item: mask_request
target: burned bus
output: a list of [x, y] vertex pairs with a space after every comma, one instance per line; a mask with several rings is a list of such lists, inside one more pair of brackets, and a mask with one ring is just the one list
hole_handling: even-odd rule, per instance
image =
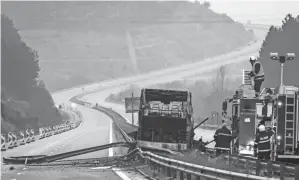
[[142, 89], [141, 92], [140, 102], [139, 117], [139, 127], [137, 135], [138, 144], [141, 146], [146, 147], [164, 148], [177, 151], [181, 150], [185, 150], [190, 147], [194, 136], [192, 132], [193, 124], [194, 124], [193, 117], [193, 113], [191, 97], [191, 93], [187, 91], [170, 90], [152, 89]]

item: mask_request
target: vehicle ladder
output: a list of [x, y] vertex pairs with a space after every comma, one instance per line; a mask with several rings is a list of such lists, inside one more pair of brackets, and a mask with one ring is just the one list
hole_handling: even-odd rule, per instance
[[242, 80], [243, 78], [242, 84], [244, 85], [248, 85], [252, 86], [252, 83], [251, 76], [249, 75], [251, 71], [250, 71], [243, 69], [242, 72], [243, 70], [242, 77], [243, 77]]
[[288, 154], [293, 155], [295, 151], [296, 136], [297, 132], [296, 125], [297, 127], [296, 118], [297, 115], [296, 110], [296, 104], [298, 100], [296, 94], [296, 90], [292, 88], [288, 88], [287, 86], [285, 96], [286, 100], [285, 109], [285, 137], [284, 150], [285, 154]]

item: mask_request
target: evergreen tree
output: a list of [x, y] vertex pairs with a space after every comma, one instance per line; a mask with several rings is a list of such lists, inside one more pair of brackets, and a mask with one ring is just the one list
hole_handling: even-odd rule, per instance
[[271, 60], [269, 56], [270, 52], [276, 52], [281, 55], [285, 55], [287, 53], [296, 53], [296, 58], [292, 61], [287, 61], [284, 65], [284, 85], [290, 85], [299, 86], [299, 42], [299, 16], [296, 18], [289, 14], [284, 18], [281, 28], [271, 27], [263, 43], [259, 53], [261, 63], [262, 63], [265, 73], [265, 78], [264, 87], [277, 87], [280, 83], [280, 62]]
[[2, 132], [8, 131], [6, 128], [10, 130], [18, 130], [31, 127], [32, 128], [37, 128], [38, 124], [40, 126], [50, 125], [54, 123], [57, 124], [61, 119], [61, 117], [54, 105], [53, 99], [49, 93], [45, 88], [45, 84], [38, 79], [40, 70], [38, 60], [38, 56], [37, 52], [26, 45], [21, 39], [16, 28], [14, 26], [13, 21], [3, 14], [1, 14], [1, 60], [1, 105], [2, 114], [1, 115], [4, 127], [2, 128]]

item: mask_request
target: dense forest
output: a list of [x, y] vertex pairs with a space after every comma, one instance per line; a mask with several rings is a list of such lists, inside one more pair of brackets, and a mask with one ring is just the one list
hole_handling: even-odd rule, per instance
[[59, 110], [55, 106], [52, 97], [45, 87], [44, 82], [39, 79], [39, 60], [38, 53], [29, 47], [22, 40], [18, 33], [18, 31], [14, 26], [13, 21], [3, 14], [1, 14], [1, 132], [4, 133], [10, 131], [24, 130], [26, 128], [36, 128], [50, 125], [57, 124], [62, 120], [62, 115]]
[[[280, 66], [279, 62], [271, 60], [269, 56], [269, 52], [277, 52], [283, 55], [286, 53], [296, 53], [297, 57], [292, 61], [285, 63], [284, 72], [284, 84], [289, 85], [293, 85], [299, 87], [299, 16], [295, 17], [287, 15], [283, 21], [283, 24], [281, 28], [277, 28], [271, 27], [260, 50], [260, 59], [264, 68], [266, 79], [262, 88], [267, 87], [277, 87], [280, 82]], [[152, 88], [173, 89], [185, 89], [193, 93], [193, 104], [196, 120], [203, 119], [207, 116], [210, 116], [213, 111], [221, 113], [222, 102], [225, 98], [230, 97], [234, 94], [237, 87], [241, 85], [242, 80], [238, 79], [233, 82], [236, 88], [228, 88], [226, 84], [231, 84], [232, 80], [227, 78], [227, 69], [229, 66], [220, 67], [212, 81], [208, 82], [204, 81], [199, 81], [191, 85], [187, 85], [186, 83], [178, 81], [159, 85], [151, 86]], [[141, 87], [131, 86], [128, 89], [117, 94], [113, 94], [106, 98], [107, 101], [122, 103], [125, 97], [130, 97], [132, 92], [134, 92], [136, 96], [140, 95], [140, 91]], [[210, 120], [209, 123], [213, 123]]]

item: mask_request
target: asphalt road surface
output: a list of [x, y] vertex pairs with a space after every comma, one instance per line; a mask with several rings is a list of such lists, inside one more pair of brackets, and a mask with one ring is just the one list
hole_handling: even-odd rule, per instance
[[[109, 117], [95, 110], [77, 105], [77, 109], [82, 113], [83, 121], [79, 127], [75, 129], [40, 140], [36, 141], [35, 142], [14, 148], [1, 153], [1, 157], [32, 155], [37, 155], [41, 154], [46, 155], [53, 155], [59, 153], [95, 146], [106, 144], [113, 140], [111, 130], [111, 121]], [[98, 178], [98, 175], [88, 175], [88, 173], [79, 173], [74, 170], [69, 169], [69, 174], [58, 169], [49, 171], [43, 166], [44, 170], [31, 169], [32, 171], [25, 170], [22, 165], [18, 170], [10, 171], [8, 170], [11, 165], [1, 165], [1, 179], [33, 179], [69, 179], [67, 177], [74, 180], [75, 175], [81, 175], [76, 177], [80, 179], [85, 179], [86, 176]], [[53, 95], [54, 101], [58, 104], [64, 103], [66, 105], [70, 105], [68, 100], [73, 96], [81, 92], [81, 88], [75, 88], [75, 89], [62, 92]], [[71, 158], [87, 158], [106, 157], [112, 154], [112, 149], [110, 149], [78, 156]], [[112, 172], [104, 171], [106, 172], [100, 175], [110, 177], [106, 179], [119, 179], [119, 176]], [[93, 170], [97, 172], [99, 170]]]

